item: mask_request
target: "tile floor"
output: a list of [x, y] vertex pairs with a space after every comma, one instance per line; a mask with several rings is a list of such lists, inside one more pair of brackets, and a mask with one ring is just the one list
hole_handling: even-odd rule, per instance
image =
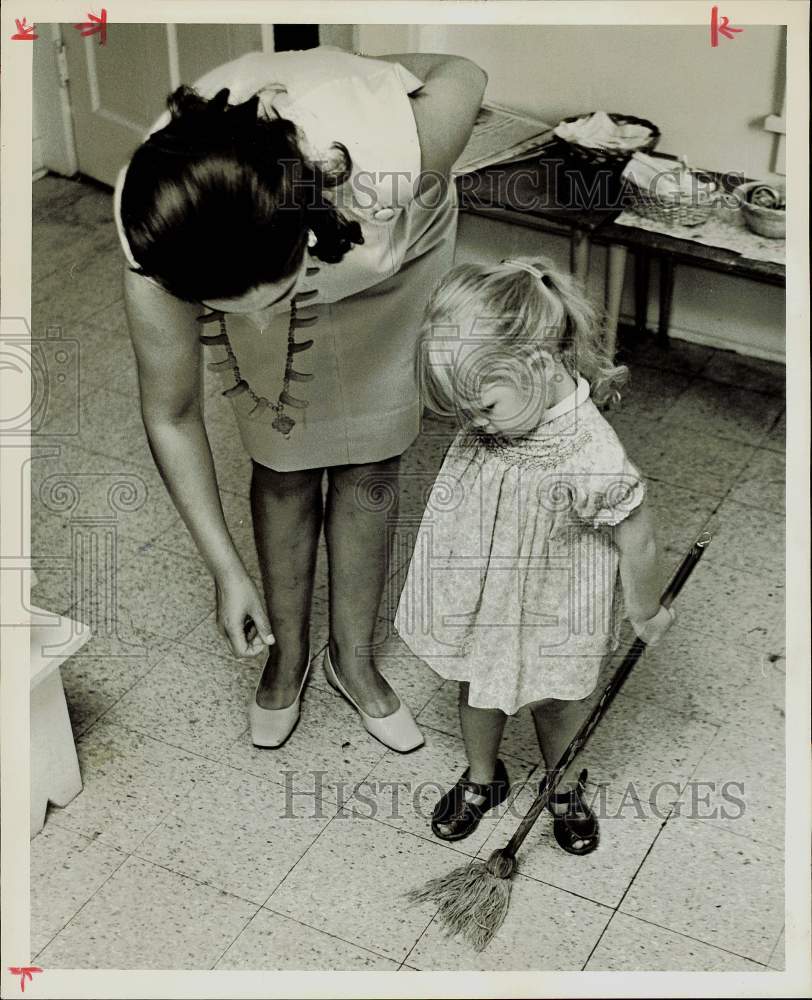
[[[152, 463], [139, 417], [109, 194], [91, 186], [49, 177], [34, 184], [33, 332], [43, 363], [64, 373], [41, 403], [32, 466], [32, 538], [38, 581], [32, 602], [94, 623], [96, 638], [62, 667], [85, 789], [66, 809], [50, 809], [45, 829], [32, 842], [32, 962], [45, 967], [240, 969], [762, 970], [783, 968], [784, 645], [783, 641], [784, 373], [781, 367], [677, 341], [665, 352], [652, 340], [626, 348], [634, 379], [624, 406], [611, 419], [649, 479], [668, 568], [706, 526], [717, 539], [678, 603], [682, 620], [663, 645], [645, 656], [583, 755], [605, 814], [600, 849], [584, 860], [561, 852], [544, 817], [522, 851], [509, 917], [494, 943], [481, 955], [441, 934], [432, 906], [404, 907], [402, 891], [504, 843], [533, 796], [526, 786], [469, 839], [449, 846], [432, 838], [426, 816], [437, 790], [454, 780], [464, 761], [452, 689], [411, 656], [391, 633], [392, 612], [408, 559], [412, 527], [448, 440], [447, 428], [432, 420], [404, 459], [400, 521], [393, 535], [392, 577], [380, 611], [381, 663], [421, 720], [427, 745], [407, 758], [384, 750], [314, 670], [298, 730], [282, 751], [256, 751], [247, 736], [245, 708], [260, 662], [233, 661], [213, 624], [213, 588]], [[227, 405], [210, 380], [205, 410], [228, 522], [256, 576], [247, 494], [249, 471]], [[538, 753], [529, 717], [523, 712], [509, 724], [503, 753], [516, 783], [536, 774]], [[315, 654], [326, 640], [325, 563], [321, 553], [312, 627]]]

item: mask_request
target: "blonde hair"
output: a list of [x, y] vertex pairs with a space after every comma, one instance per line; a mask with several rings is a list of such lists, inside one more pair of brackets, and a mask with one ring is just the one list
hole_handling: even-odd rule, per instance
[[[582, 376], [590, 383], [592, 399], [599, 405], [619, 396], [617, 389], [626, 379], [629, 369], [615, 363], [604, 345], [598, 315], [571, 278], [557, 270], [546, 257], [512, 257], [516, 264], [460, 264], [449, 270], [434, 289], [425, 308], [418, 354], [419, 375], [426, 405], [440, 415], [455, 416], [464, 402], [476, 399], [484, 383], [507, 377], [516, 379], [517, 362], [540, 367], [542, 380], [544, 352], [560, 362], [573, 377]], [[466, 363], [459, 363], [460, 348], [473, 348]]]

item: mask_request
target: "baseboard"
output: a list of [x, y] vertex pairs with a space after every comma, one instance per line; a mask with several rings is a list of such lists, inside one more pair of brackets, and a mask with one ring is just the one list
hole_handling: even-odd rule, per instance
[[[732, 351], [741, 355], [786, 365], [786, 356], [784, 352], [761, 347], [747, 343], [672, 324], [669, 328], [669, 338], [681, 340], [721, 350]], [[625, 325], [634, 326], [634, 315], [621, 313], [620, 322]]]

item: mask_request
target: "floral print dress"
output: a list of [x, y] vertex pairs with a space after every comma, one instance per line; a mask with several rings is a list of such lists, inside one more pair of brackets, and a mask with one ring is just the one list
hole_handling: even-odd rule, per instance
[[589, 384], [579, 377], [574, 393], [547, 411], [540, 425], [529, 436], [509, 442], [461, 430], [447, 453], [428, 500], [395, 619], [395, 627], [408, 647], [444, 678], [470, 682], [469, 705], [515, 713], [523, 706], [547, 698], [570, 700], [585, 698], [594, 689], [604, 657], [617, 646], [622, 610], [619, 588], [619, 557], [612, 529], [643, 502], [646, 487], [614, 432], [590, 398]]

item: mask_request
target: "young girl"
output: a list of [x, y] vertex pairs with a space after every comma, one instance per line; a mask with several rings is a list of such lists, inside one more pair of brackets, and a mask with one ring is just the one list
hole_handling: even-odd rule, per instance
[[[407, 645], [442, 677], [460, 681], [460, 718], [469, 767], [435, 807], [431, 829], [441, 840], [459, 840], [473, 832], [484, 813], [506, 799], [510, 783], [498, 751], [507, 716], [530, 704], [546, 767], [555, 767], [585, 714], [583, 700], [594, 690], [603, 657], [616, 646], [623, 613], [617, 592], [621, 582], [626, 614], [647, 644], [657, 643], [673, 622], [673, 614], [660, 605], [656, 546], [642, 478], [597, 406], [613, 395], [627, 372], [604, 353], [594, 312], [569, 280], [542, 258], [519, 258], [495, 266], [464, 264], [449, 271], [427, 303], [419, 360], [428, 407], [458, 420], [461, 428], [446, 455], [423, 517], [394, 625]], [[598, 845], [598, 821], [584, 801], [583, 773], [575, 787], [551, 798], [556, 840], [570, 853], [587, 854]]]

